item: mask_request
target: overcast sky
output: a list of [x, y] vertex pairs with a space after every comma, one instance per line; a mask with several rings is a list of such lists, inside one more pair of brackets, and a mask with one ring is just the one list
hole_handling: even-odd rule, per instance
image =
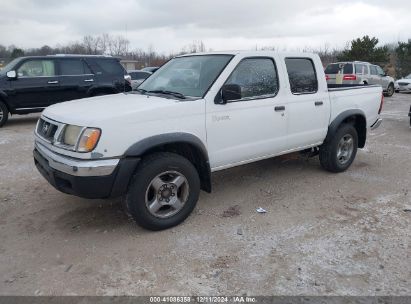
[[2, 0], [0, 8], [0, 44], [27, 47], [39, 47], [46, 44], [51, 46], [79, 40], [85, 35], [97, 35], [102, 33], [121, 34], [130, 40], [131, 48], [147, 49], [150, 44], [157, 51], [165, 53], [177, 51], [194, 40], [202, 40], [208, 49], [218, 50], [251, 49], [257, 47], [274, 46], [280, 49], [295, 49], [307, 47], [319, 48], [325, 46], [343, 48], [347, 41], [366, 34], [378, 37], [382, 43], [411, 39], [411, 0], [358, 1], [316, 0], [179, 0], [124, 0], [120, 1], [94, 0]]

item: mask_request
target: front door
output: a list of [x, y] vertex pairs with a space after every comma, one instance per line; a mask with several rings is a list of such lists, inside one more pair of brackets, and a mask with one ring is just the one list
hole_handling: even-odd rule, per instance
[[28, 59], [21, 64], [17, 69], [17, 79], [10, 81], [11, 93], [11, 97], [15, 102], [16, 108], [31, 108], [46, 107], [54, 102], [54, 100], [58, 99], [59, 91], [59, 79], [56, 74], [55, 63], [53, 59]]
[[230, 101], [225, 104], [215, 104], [213, 100], [208, 100], [206, 112], [207, 140], [211, 169], [216, 170], [274, 155], [284, 150], [286, 134], [286, 115], [285, 108], [278, 95], [279, 87], [277, 69], [273, 58], [265, 57], [243, 58], [229, 77], [225, 84], [235, 84], [241, 87], [242, 99]]
[[390, 80], [387, 76], [386, 78], [386, 74], [382, 68], [378, 66], [376, 66], [379, 79], [379, 84], [382, 86], [383, 90], [387, 90], [388, 86], [390, 82]]

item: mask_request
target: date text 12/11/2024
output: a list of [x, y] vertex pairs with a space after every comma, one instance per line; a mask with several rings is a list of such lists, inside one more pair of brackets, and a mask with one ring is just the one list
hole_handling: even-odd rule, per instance
[[229, 297], [225, 296], [197, 296], [193, 297], [187, 296], [165, 296], [157, 297], [153, 296], [155, 297], [150, 297], [150, 303], [208, 303], [256, 303], [256, 297], [240, 296], [233, 296]]

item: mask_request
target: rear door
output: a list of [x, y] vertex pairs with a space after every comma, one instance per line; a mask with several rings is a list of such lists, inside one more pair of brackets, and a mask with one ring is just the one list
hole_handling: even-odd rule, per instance
[[82, 58], [59, 58], [58, 61], [58, 69], [60, 77], [60, 82], [61, 92], [60, 96], [59, 101], [65, 101], [83, 98], [88, 96], [89, 89], [93, 86], [95, 82], [94, 75], [86, 63]]
[[49, 59], [34, 58], [32, 59], [28, 59], [22, 62], [17, 68], [17, 79], [10, 81], [10, 86], [11, 90], [10, 94], [15, 102], [16, 108], [33, 108], [46, 107], [58, 100], [59, 96], [59, 79], [56, 72], [55, 60], [51, 58]]
[[215, 104], [213, 99], [207, 101], [207, 115], [206, 119], [207, 133], [207, 141], [210, 160], [212, 167], [220, 169], [244, 162], [255, 160], [277, 154], [285, 149], [286, 127], [286, 110], [279, 93], [279, 81], [276, 64], [273, 57], [249, 57], [240, 60], [224, 84], [235, 84], [241, 87], [242, 99], [231, 101], [225, 104]]
[[355, 73], [357, 77], [358, 81], [358, 83], [362, 84], [365, 83], [369, 83], [369, 76], [368, 65], [361, 63], [356, 63], [355, 66]]
[[[329, 120], [330, 110], [328, 91], [324, 80], [319, 81], [315, 67], [321, 65], [320, 59], [306, 58], [286, 57], [284, 60], [289, 82], [288, 90], [287, 113], [288, 117], [287, 124], [287, 150], [292, 150], [297, 149], [315, 144], [321, 143], [326, 135]], [[317, 63], [313, 62], [317, 59]]]
[[381, 85], [380, 76], [379, 78], [377, 67], [378, 66], [372, 65], [369, 66], [370, 70], [370, 80], [369, 84], [376, 85]]

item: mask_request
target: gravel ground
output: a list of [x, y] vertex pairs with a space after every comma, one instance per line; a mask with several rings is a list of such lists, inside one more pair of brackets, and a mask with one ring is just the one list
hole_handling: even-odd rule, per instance
[[[235, 168], [214, 174], [212, 195], [203, 193], [193, 214], [180, 226], [161, 232], [149, 232], [138, 227], [123, 214], [118, 200], [86, 200], [58, 192], [43, 179], [34, 167], [32, 157], [33, 131], [38, 115], [13, 117], [8, 125], [0, 130], [0, 295], [9, 295], [284, 295], [411, 295], [411, 211], [411, 132], [407, 115], [411, 100], [411, 95], [397, 94], [392, 98], [386, 98], [382, 126], [370, 134], [365, 150], [360, 150], [354, 163], [348, 171], [340, 174], [331, 174], [321, 169], [317, 158], [306, 159], [295, 154]], [[256, 213], [258, 206], [267, 209], [267, 214]]]

